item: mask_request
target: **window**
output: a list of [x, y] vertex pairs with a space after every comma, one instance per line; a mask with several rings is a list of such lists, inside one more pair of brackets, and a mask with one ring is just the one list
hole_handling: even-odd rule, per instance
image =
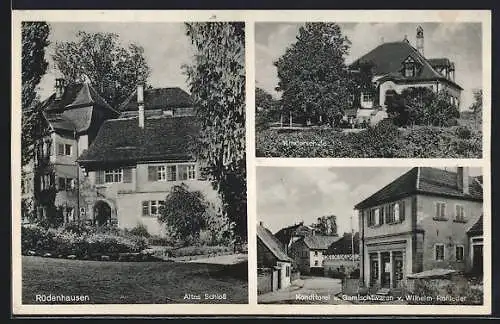
[[182, 165], [179, 165], [179, 180], [191, 180], [196, 179], [195, 164], [186, 164]]
[[314, 251], [314, 256], [318, 256], [318, 251]]
[[405, 77], [414, 77], [415, 75], [415, 71], [414, 64], [408, 63], [406, 65], [405, 63], [405, 68], [404, 73]]
[[70, 144], [58, 144], [57, 149], [57, 154], [60, 155], [70, 156], [72, 151], [72, 145]]
[[165, 181], [166, 179], [166, 170], [165, 166], [158, 166], [157, 169], [157, 178], [155, 178], [159, 181]]
[[435, 212], [436, 212], [434, 220], [446, 220], [446, 216], [445, 218], [446, 212], [446, 204], [442, 202], [437, 202], [436, 204], [436, 208]]
[[114, 170], [108, 170], [104, 171], [105, 181], [105, 183], [117, 183], [122, 182], [123, 176], [123, 169], [116, 169]]
[[435, 244], [435, 251], [434, 256], [436, 261], [444, 261], [445, 255], [445, 245], [443, 244]]
[[318, 260], [317, 259], [314, 263], [315, 266], [318, 266], [319, 264]]
[[394, 206], [394, 222], [399, 222], [400, 220], [400, 214], [399, 207], [399, 203], [396, 203]]
[[380, 225], [380, 211], [378, 208], [374, 210], [374, 217], [375, 225]]
[[74, 180], [73, 178], [69, 178], [59, 177], [58, 180], [58, 188], [60, 191], [64, 191], [64, 190], [68, 191], [74, 189]]
[[458, 222], [464, 222], [465, 220], [464, 206], [462, 205], [456, 205], [455, 212], [456, 210], [455, 219]]
[[290, 266], [287, 265], [286, 268], [286, 277], [290, 277]]
[[373, 101], [373, 97], [371, 93], [362, 93], [362, 101], [365, 102], [369, 102]]
[[176, 165], [171, 165], [167, 166], [167, 181], [176, 181], [177, 179], [176, 172], [177, 168]]
[[455, 255], [456, 261], [464, 261], [464, 246], [462, 245], [456, 245], [455, 250]]
[[149, 201], [143, 201], [142, 204], [142, 216], [147, 217], [158, 217], [160, 214], [162, 209], [165, 205], [165, 201], [161, 200], [151, 200]]

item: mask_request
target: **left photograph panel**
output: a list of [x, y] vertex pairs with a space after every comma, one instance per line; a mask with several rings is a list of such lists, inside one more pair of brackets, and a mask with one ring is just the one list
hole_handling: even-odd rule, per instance
[[21, 240], [22, 278], [22, 304], [128, 304], [213, 303], [248, 304], [248, 282], [245, 130], [245, 24], [241, 22], [148, 23], [144, 22], [77, 22], [23, 21], [19, 26], [22, 31], [22, 78], [13, 81], [21, 98], [21, 107], [13, 107], [13, 115], [21, 117], [21, 170], [17, 170], [21, 176], [20, 218], [13, 217], [14, 226], [21, 226]]

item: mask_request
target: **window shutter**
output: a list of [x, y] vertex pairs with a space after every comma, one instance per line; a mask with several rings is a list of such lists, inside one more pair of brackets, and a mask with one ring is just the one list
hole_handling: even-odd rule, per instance
[[399, 211], [400, 215], [400, 220], [402, 223], [405, 219], [405, 201], [402, 201], [399, 203], [400, 205]]
[[143, 201], [142, 204], [142, 216], [149, 216], [149, 201]]
[[96, 172], [96, 184], [103, 184], [104, 182], [104, 171], [100, 170], [99, 170], [97, 171]]
[[126, 183], [131, 183], [132, 181], [132, 168], [124, 168], [123, 171], [123, 182]]
[[148, 166], [148, 181], [152, 182], [153, 181], [157, 181], [157, 167], [155, 166]]
[[64, 155], [64, 144], [58, 144], [58, 150], [57, 154], [60, 155]]
[[380, 225], [384, 224], [384, 209], [385, 208], [381, 207], [379, 209], [379, 223]]

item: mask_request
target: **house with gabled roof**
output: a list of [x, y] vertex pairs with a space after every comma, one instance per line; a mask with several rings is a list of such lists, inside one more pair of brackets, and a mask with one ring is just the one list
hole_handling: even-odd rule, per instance
[[318, 274], [323, 275], [324, 271], [324, 264], [326, 252], [332, 244], [340, 240], [341, 237], [334, 235], [321, 235], [313, 233], [313, 234], [301, 238], [293, 242], [290, 247], [289, 254], [295, 261], [299, 270], [303, 273], [310, 274]]
[[483, 194], [481, 178], [469, 176], [468, 168], [460, 167], [455, 171], [426, 167], [415, 167], [410, 170], [359, 203], [355, 207], [359, 214], [360, 250], [361, 261], [360, 268], [360, 278], [366, 286], [388, 288], [386, 289], [400, 288], [402, 283], [408, 276], [433, 270], [449, 269], [460, 272], [482, 271], [482, 232]]
[[261, 270], [261, 271], [267, 269], [271, 270], [271, 290], [282, 289], [290, 286], [291, 282], [292, 260], [283, 249], [281, 242], [266, 228], [264, 226], [262, 222], [257, 227], [257, 268]]
[[[443, 91], [447, 92], [452, 103], [459, 109], [462, 88], [455, 80], [456, 65], [448, 58], [429, 58], [424, 55], [424, 32], [422, 26], [417, 26], [415, 46], [412, 46], [406, 37], [401, 41], [383, 43], [354, 61], [350, 66], [351, 71], [360, 71], [362, 66], [369, 66], [372, 72], [374, 91], [361, 91], [359, 101], [353, 101], [360, 106], [354, 107], [357, 111], [356, 119], [369, 121], [387, 116], [385, 112], [387, 96], [397, 93], [401, 94], [403, 90], [412, 87], [424, 87], [432, 89], [436, 93]], [[376, 117], [377, 112], [380, 116]]]
[[133, 96], [129, 97], [121, 106], [124, 111], [119, 118], [110, 119], [103, 123], [92, 145], [80, 155], [77, 161], [85, 173], [91, 189], [96, 195], [86, 203], [91, 213], [91, 218], [93, 222], [101, 225], [111, 223], [121, 228], [131, 228], [140, 224], [146, 226], [150, 234], [163, 235], [165, 229], [157, 219], [169, 191], [176, 185], [185, 184], [192, 190], [201, 191], [209, 201], [216, 205], [218, 201], [217, 194], [202, 172], [202, 164], [197, 156], [195, 147], [200, 128], [195, 116], [193, 116], [194, 107], [190, 95], [178, 88], [154, 89], [144, 90], [143, 85], [139, 85]]
[[[23, 192], [24, 198], [38, 194], [37, 200], [39, 204], [35, 207], [37, 216], [43, 219], [47, 214], [47, 207], [43, 201], [44, 193], [55, 187], [55, 206], [62, 208], [64, 222], [76, 220], [85, 214], [85, 209], [79, 203], [78, 179], [82, 175], [76, 161], [77, 157], [93, 143], [101, 126], [106, 120], [118, 117], [119, 113], [108, 104], [88, 82], [79, 82], [67, 84], [63, 78], [56, 79], [55, 92], [40, 104], [41, 117], [47, 129], [47, 135], [37, 153], [41, 159], [35, 158], [25, 169]], [[41, 173], [35, 176], [33, 170], [35, 161], [44, 161], [50, 162], [50, 167], [36, 169]]]

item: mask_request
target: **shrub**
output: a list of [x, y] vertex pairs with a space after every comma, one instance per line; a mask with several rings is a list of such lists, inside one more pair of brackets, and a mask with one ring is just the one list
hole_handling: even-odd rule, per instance
[[80, 234], [89, 233], [95, 231], [95, 228], [89, 225], [88, 225], [83, 221], [75, 221], [67, 223], [64, 226], [64, 230], [68, 232], [71, 232], [76, 234]]
[[472, 135], [472, 131], [466, 126], [460, 126], [458, 127], [457, 127], [455, 132], [456, 136], [460, 139], [470, 139]]
[[138, 224], [137, 226], [129, 230], [129, 233], [136, 236], [148, 238], [152, 236], [151, 235], [148, 231], [146, 226], [143, 224]]
[[40, 253], [49, 252], [55, 255], [75, 255], [80, 258], [87, 256], [107, 254], [105, 255], [117, 255], [118, 253], [139, 252], [143, 250], [148, 246], [145, 238], [131, 235], [123, 236], [106, 233], [77, 233], [73, 231], [68, 231], [63, 228], [57, 229], [46, 229], [39, 226], [24, 226], [21, 233], [22, 239], [22, 251], [24, 255], [30, 250]]

